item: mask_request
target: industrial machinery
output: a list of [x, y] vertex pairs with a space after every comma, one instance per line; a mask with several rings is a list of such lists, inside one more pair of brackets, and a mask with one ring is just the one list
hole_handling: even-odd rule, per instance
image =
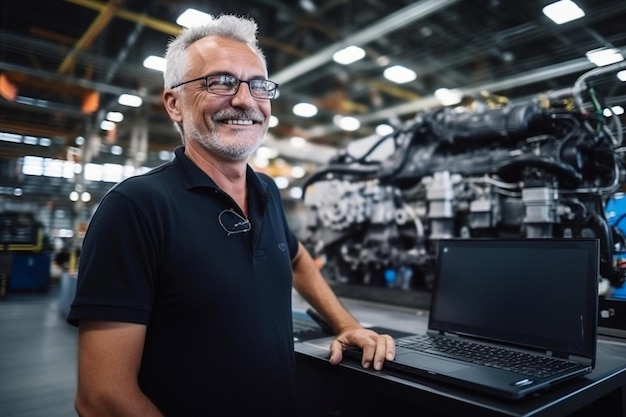
[[618, 227], [608, 221], [605, 208], [608, 200], [621, 191], [624, 180], [622, 124], [609, 96], [616, 88], [609, 86], [620, 82], [614, 75], [626, 66], [619, 65], [593, 70], [580, 77], [572, 88], [538, 94], [525, 100], [511, 101], [485, 95], [457, 106], [437, 108], [422, 112], [389, 135], [376, 140], [356, 154], [346, 148], [307, 179], [304, 198], [309, 214], [305, 243], [311, 252], [323, 262], [325, 276], [336, 283], [428, 291], [432, 285], [437, 241], [453, 237], [475, 238], [494, 237], [546, 238], [553, 237], [598, 237], [601, 248], [600, 276], [615, 289], [624, 285], [626, 267], [621, 260], [626, 241]]

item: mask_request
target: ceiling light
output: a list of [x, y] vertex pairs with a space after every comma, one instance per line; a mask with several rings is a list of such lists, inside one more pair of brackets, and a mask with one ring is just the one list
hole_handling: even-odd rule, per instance
[[38, 139], [37, 137], [27, 135], [23, 137], [22, 143], [30, 145], [37, 145], [39, 140]]
[[617, 73], [617, 75], [618, 79], [623, 82], [626, 82], [626, 70], [622, 70]]
[[118, 99], [118, 103], [126, 106], [133, 107], [137, 107], [141, 106], [142, 102], [142, 98], [138, 96], [129, 94], [122, 94]]
[[253, 160], [253, 164], [257, 169], [261, 169], [268, 168], [270, 164], [269, 160], [260, 156], [256, 155]]
[[348, 65], [361, 59], [365, 56], [365, 51], [361, 48], [357, 46], [349, 46], [345, 48], [338, 51], [333, 54], [333, 60], [338, 63], [344, 65]]
[[296, 136], [290, 138], [290, 143], [292, 147], [297, 148], [302, 148], [306, 146], [306, 141], [304, 138]]
[[283, 176], [278, 176], [274, 178], [276, 185], [279, 189], [284, 189], [288, 188], [289, 184], [289, 179]]
[[586, 54], [587, 59], [599, 67], [608, 65], [619, 62], [624, 60], [624, 59], [620, 51], [614, 48], [600, 48], [594, 50], [588, 51]]
[[279, 124], [279, 120], [276, 116], [272, 115], [271, 117], [270, 115], [269, 126], [270, 128], [275, 127]]
[[20, 143], [21, 143], [22, 139], [22, 135], [14, 134], [12, 133], [0, 132], [0, 140], [7, 142]]
[[296, 165], [295, 165], [291, 167], [291, 170], [290, 175], [294, 178], [302, 178], [306, 175], [306, 171], [304, 167]]
[[103, 120], [100, 125], [100, 129], [107, 131], [111, 131], [111, 130], [115, 129], [115, 123], [107, 120]]
[[375, 129], [376, 134], [380, 136], [385, 136], [390, 134], [393, 133], [394, 129], [391, 125], [385, 124], [379, 124]]
[[82, 202], [89, 202], [91, 200], [91, 196], [90, 193], [85, 191], [86, 192], [81, 193], [80, 198]]
[[181, 26], [186, 27], [199, 26], [203, 24], [207, 23], [213, 19], [212, 15], [200, 11], [192, 8], [189, 8], [184, 12], [177, 18], [176, 23]]
[[110, 121], [118, 123], [122, 121], [123, 121], [124, 117], [122, 113], [120, 112], [115, 112], [111, 111], [106, 114], [106, 119]]
[[448, 106], [455, 105], [460, 103], [462, 99], [462, 95], [459, 89], [454, 89], [440, 88], [435, 91], [434, 95], [440, 102], [444, 106]]
[[302, 197], [303, 193], [303, 191], [301, 187], [293, 187], [289, 190], [289, 194], [291, 198], [295, 199], [299, 199]]
[[76, 191], [71, 191], [69, 195], [69, 199], [74, 202], [78, 201], [79, 197], [79, 193]]
[[149, 69], [155, 70], [157, 71], [164, 72], [166, 67], [166, 62], [165, 58], [153, 55], [146, 57], [143, 62], [143, 66]]
[[360, 122], [357, 118], [350, 116], [342, 116], [338, 115], [333, 118], [334, 123], [338, 126], [345, 131], [357, 131], [360, 127]]
[[304, 10], [309, 13], [314, 13], [317, 9], [317, 7], [313, 1], [309, 0], [300, 0], [299, 3], [300, 7]]
[[304, 103], [299, 103], [294, 106], [293, 109], [293, 113], [298, 116], [303, 117], [312, 117], [316, 115], [318, 111], [317, 107], [315, 105], [308, 103], [306, 103], [302, 102]]
[[543, 13], [557, 24], [562, 24], [585, 16], [585, 12], [576, 4], [570, 0], [561, 0], [543, 7]]
[[384, 77], [393, 82], [400, 84], [406, 83], [415, 80], [417, 76], [415, 72], [407, 68], [400, 65], [396, 65], [385, 69], [384, 73]]
[[172, 154], [170, 151], [162, 150], [160, 152], [159, 150], [158, 156], [159, 160], [164, 161], [170, 161], [172, 158]]
[[278, 150], [275, 150], [277, 149], [266, 146], [261, 146], [257, 149], [256, 154], [256, 156], [266, 159], [272, 159], [277, 157], [278, 155]]
[[614, 115], [617, 116], [624, 114], [624, 108], [620, 106], [613, 106], [610, 108], [605, 108], [603, 111], [603, 115], [606, 117], [610, 117]]

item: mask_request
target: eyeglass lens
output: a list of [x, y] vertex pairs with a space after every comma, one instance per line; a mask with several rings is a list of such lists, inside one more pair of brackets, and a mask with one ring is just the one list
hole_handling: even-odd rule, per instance
[[263, 79], [254, 79], [246, 81], [237, 79], [236, 77], [228, 75], [218, 75], [216, 76], [210, 76], [206, 78], [207, 89], [209, 92], [220, 95], [233, 95], [237, 93], [241, 83], [245, 83], [249, 85], [250, 92], [253, 97], [264, 99], [270, 99], [275, 96], [276, 88], [276, 84], [271, 81]]

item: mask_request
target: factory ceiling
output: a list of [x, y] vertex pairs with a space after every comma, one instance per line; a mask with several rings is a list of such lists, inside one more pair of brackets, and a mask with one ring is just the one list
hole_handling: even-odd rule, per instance
[[[33, 145], [34, 141], [0, 141], [0, 158], [12, 159], [35, 154], [64, 159], [78, 137], [99, 136], [103, 144], [131, 147], [139, 126], [146, 128], [148, 154], [175, 148], [180, 141], [161, 105], [162, 73], [143, 67], [143, 60], [150, 55], [162, 56], [168, 40], [182, 30], [175, 19], [189, 7], [212, 14], [231, 13], [253, 17], [259, 24], [260, 43], [267, 55], [270, 78], [280, 83], [280, 95], [271, 105], [280, 123], [270, 130], [275, 145], [282, 148], [295, 135], [323, 149], [344, 147], [353, 140], [372, 135], [377, 124], [398, 125], [423, 110], [439, 105], [433, 94], [439, 88], [457, 89], [471, 97], [485, 92], [511, 100], [545, 91], [569, 88], [580, 75], [596, 67], [584, 57], [587, 51], [602, 48], [625, 48], [626, 2], [607, 0], [575, 0], [587, 15], [580, 19], [558, 26], [542, 13], [542, 8], [553, 1], [455, 0], [307, 0], [205, 1], [161, 0], [37, 0], [23, 1], [1, 0], [0, 15], [0, 135], [51, 139], [52, 145], [45, 149]], [[366, 57], [348, 66], [333, 62], [332, 53], [351, 44], [364, 48]], [[383, 77], [384, 69], [399, 64], [416, 72], [416, 79], [398, 85]], [[123, 112], [124, 118], [112, 132], [101, 131], [100, 124], [109, 110]], [[307, 119], [293, 114], [293, 106], [301, 101], [317, 105], [318, 114]], [[338, 116], [354, 116], [360, 123], [359, 129], [348, 132], [340, 129], [334, 122]], [[118, 97], [127, 92], [143, 98], [142, 107], [130, 108], [118, 104]], [[3, 166], [3, 177], [14, 167]]]

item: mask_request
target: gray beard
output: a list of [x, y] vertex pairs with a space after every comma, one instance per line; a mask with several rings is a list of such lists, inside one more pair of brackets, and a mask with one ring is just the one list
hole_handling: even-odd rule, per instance
[[262, 142], [262, 136], [255, 143], [249, 144], [242, 141], [235, 144], [221, 140], [220, 135], [215, 132], [212, 132], [208, 135], [203, 135], [194, 127], [188, 127], [185, 127], [186, 136], [188, 140], [195, 140], [211, 153], [216, 155], [225, 160], [236, 162], [245, 161], [258, 149]]

